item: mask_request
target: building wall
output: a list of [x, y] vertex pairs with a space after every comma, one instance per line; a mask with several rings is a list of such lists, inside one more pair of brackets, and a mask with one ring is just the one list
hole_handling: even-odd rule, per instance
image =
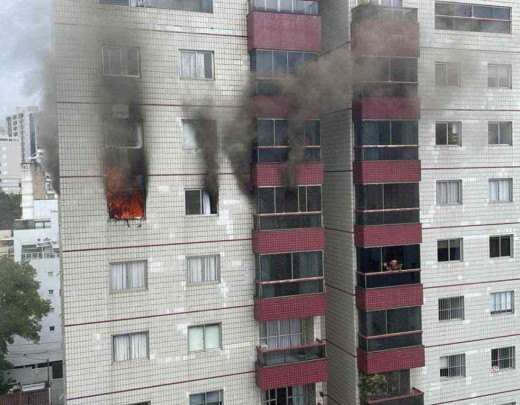
[[21, 153], [20, 142], [17, 138], [11, 139], [6, 137], [4, 138], [0, 138], [0, 189], [8, 193], [20, 193], [20, 183], [22, 175], [21, 170]]

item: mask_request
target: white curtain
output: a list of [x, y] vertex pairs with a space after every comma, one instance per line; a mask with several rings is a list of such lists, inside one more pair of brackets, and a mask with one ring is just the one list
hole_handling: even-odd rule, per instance
[[127, 272], [128, 288], [131, 289], [146, 288], [146, 261], [139, 261], [137, 262], [130, 262], [126, 264], [127, 268]]
[[494, 312], [511, 311], [513, 307], [512, 296], [512, 292], [502, 292], [500, 293], [495, 293], [491, 295], [491, 311]]
[[209, 193], [206, 191], [202, 191], [202, 200], [203, 214], [206, 215], [210, 215], [211, 213], [211, 201]]
[[206, 61], [208, 61], [208, 65], [210, 65], [210, 56], [207, 57], [208, 53], [203, 52], [189, 51], [181, 51], [181, 73], [182, 77], [187, 78], [197, 78], [195, 79], [211, 78], [211, 72], [209, 72], [210, 66], [206, 66]]
[[205, 348], [206, 350], [217, 349], [221, 347], [220, 340], [221, 333], [220, 332], [220, 325], [209, 325], [205, 326]]
[[126, 274], [125, 267], [124, 263], [115, 263], [110, 265], [111, 275], [111, 286], [112, 290], [117, 291], [122, 290], [126, 288]]
[[137, 333], [130, 335], [130, 358], [134, 360], [139, 359], [144, 359], [148, 358], [148, 333]]
[[188, 330], [188, 339], [189, 351], [191, 352], [204, 351], [204, 326], [198, 326], [196, 327], [190, 327]]
[[188, 275], [188, 283], [203, 283], [202, 257], [187, 257]]
[[109, 75], [122, 75], [122, 52], [123, 52], [122, 48], [108, 47], [103, 47], [103, 66], [104, 74]]
[[510, 179], [502, 179], [498, 180], [490, 180], [489, 185], [489, 195], [490, 201], [496, 202], [503, 201], [501, 202], [511, 201], [512, 191], [512, 183]]
[[437, 184], [437, 202], [439, 205], [458, 204], [462, 202], [461, 181], [438, 181]]
[[218, 279], [219, 256], [215, 255], [211, 256], [207, 256], [203, 258], [204, 268], [204, 279], [206, 282], [217, 281]]
[[122, 361], [129, 360], [129, 353], [130, 337], [127, 335], [122, 335], [118, 336], [113, 336], [113, 355], [114, 361]]
[[192, 120], [182, 120], [183, 140], [183, 145], [185, 149], [197, 149], [197, 147], [195, 127], [193, 124]]

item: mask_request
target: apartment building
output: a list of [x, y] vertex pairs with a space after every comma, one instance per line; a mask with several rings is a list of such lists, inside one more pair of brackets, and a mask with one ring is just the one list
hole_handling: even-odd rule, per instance
[[[292, 73], [297, 66], [320, 55], [320, 24], [318, 1], [266, 2], [194, 0], [57, 0], [55, 11], [56, 70], [60, 147], [60, 230], [61, 234], [66, 395], [67, 404], [188, 404], [192, 405], [253, 404], [325, 404], [328, 367], [324, 337], [326, 307], [323, 266], [325, 242], [321, 211], [321, 189], [324, 173], [320, 158], [320, 116], [309, 117], [303, 125], [306, 159], [294, 168], [296, 187], [286, 187], [288, 144], [287, 101], [280, 94], [278, 80]], [[225, 136], [243, 108], [246, 95], [255, 113], [248, 117], [258, 133], [257, 145], [243, 155], [248, 182], [244, 185]], [[207, 131], [214, 148], [200, 142], [202, 127]]]
[[325, 269], [328, 295], [327, 344], [330, 366], [328, 385], [328, 404], [400, 404], [512, 405], [520, 402], [519, 372], [516, 367], [516, 348], [520, 341], [515, 302], [519, 294], [515, 245], [518, 241], [518, 118], [518, 34], [514, 23], [520, 3], [513, 1], [477, 1], [457, 2], [410, 0], [381, 1], [359, 4], [335, 1], [322, 1], [323, 50], [325, 55], [344, 45], [350, 48], [354, 74], [351, 103], [322, 112], [321, 121], [325, 169], [324, 196], [324, 221], [327, 237]]
[[6, 131], [0, 127], [0, 189], [7, 193], [20, 193], [20, 183], [22, 174], [21, 165], [21, 148], [19, 139], [15, 137], [9, 137]]
[[11, 140], [18, 140], [21, 142], [22, 154], [22, 162], [28, 162], [37, 155], [38, 146], [37, 145], [38, 119], [38, 107], [30, 106], [28, 107], [17, 107], [16, 113], [6, 117], [7, 131], [7, 137]]

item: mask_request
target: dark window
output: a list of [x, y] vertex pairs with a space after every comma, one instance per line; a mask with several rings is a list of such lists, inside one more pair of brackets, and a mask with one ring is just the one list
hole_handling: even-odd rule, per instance
[[293, 386], [273, 389], [262, 392], [262, 405], [277, 405], [314, 404], [315, 392], [315, 388], [313, 384], [312, 385], [300, 386]]
[[319, 277], [323, 276], [323, 261], [322, 252], [304, 252], [270, 255], [263, 255], [259, 256], [260, 271], [259, 276], [259, 281], [268, 281], [287, 280], [314, 277]]
[[481, 32], [504, 33], [511, 34], [511, 7], [504, 7], [445, 2], [436, 2], [435, 7], [435, 28], [443, 30], [470, 31]]
[[512, 66], [505, 64], [488, 64], [488, 88], [503, 88], [508, 89], [512, 88]]
[[437, 242], [438, 258], [438, 262], [457, 261], [462, 261], [462, 239], [452, 239], [448, 240], [440, 240]]
[[436, 145], [461, 145], [461, 130], [462, 124], [459, 122], [436, 122]]
[[321, 186], [300, 186], [295, 189], [283, 188], [284, 187], [266, 188], [262, 187], [257, 189], [257, 206], [258, 212], [262, 214], [273, 213], [304, 212], [316, 212], [321, 211]]
[[224, 405], [223, 395], [223, 391], [221, 390], [219, 391], [214, 391], [196, 394], [190, 394], [190, 400], [189, 405]]
[[217, 201], [210, 195], [209, 191], [201, 189], [196, 189], [192, 190], [185, 190], [185, 199], [186, 215], [209, 215], [217, 213]]
[[500, 370], [503, 369], [515, 369], [515, 346], [502, 348], [492, 349], [491, 354], [491, 362], [492, 368]]
[[407, 145], [418, 145], [418, 127], [416, 121], [363, 121], [357, 129], [356, 127], [357, 139], [356, 141], [358, 146], [362, 146]]
[[488, 134], [489, 144], [502, 145], [512, 145], [512, 122], [502, 121], [504, 122], [488, 122]]
[[400, 246], [377, 248], [357, 248], [357, 261], [358, 271], [364, 273], [368, 273], [384, 271], [389, 271], [389, 263], [394, 260], [397, 260], [402, 270], [416, 269], [420, 269], [420, 245], [411, 245], [407, 246]]
[[63, 362], [61, 361], [56, 361], [51, 363], [52, 365], [52, 378], [55, 379], [59, 379], [63, 378]]
[[464, 306], [464, 296], [458, 297], [452, 297], [440, 299], [438, 301], [438, 309], [439, 321], [454, 320], [464, 320], [465, 311]]
[[377, 336], [388, 334], [416, 331], [420, 331], [422, 329], [421, 318], [421, 307], [414, 307], [412, 308], [405, 308], [382, 311], [373, 311], [369, 312], [359, 311], [360, 333], [366, 337]]
[[356, 190], [357, 204], [357, 209], [364, 210], [379, 210], [405, 208], [414, 208], [419, 207], [419, 188], [417, 183], [404, 183], [400, 184], [384, 184], [361, 186], [357, 186]]
[[289, 74], [295, 73], [307, 62], [317, 59], [317, 54], [309, 52], [295, 51], [271, 50], [257, 50], [252, 52], [251, 53], [251, 70], [256, 73], [257, 78], [262, 78], [283, 77]]
[[436, 62], [435, 67], [435, 81], [437, 86], [460, 86], [460, 64], [456, 63], [442, 62]]
[[503, 257], [512, 257], [512, 245], [513, 237], [510, 235], [506, 235], [504, 236], [496, 236], [490, 237], [489, 241], [490, 249], [490, 258]]

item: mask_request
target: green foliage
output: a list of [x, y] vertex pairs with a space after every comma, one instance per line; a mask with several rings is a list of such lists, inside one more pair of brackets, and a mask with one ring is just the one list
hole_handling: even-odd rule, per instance
[[361, 374], [360, 379], [359, 386], [360, 396], [363, 401], [367, 401], [370, 397], [377, 396], [382, 394], [386, 391], [387, 383], [386, 377], [380, 374], [375, 374], [369, 375]]
[[28, 264], [19, 264], [6, 257], [0, 259], [0, 395], [9, 383], [6, 372], [9, 366], [5, 360], [8, 344], [12, 344], [15, 336], [19, 336], [34, 342], [39, 342], [40, 321], [50, 310], [49, 302], [41, 298], [38, 293], [39, 284], [35, 279], [36, 271]]
[[4, 355], [0, 353], [0, 395], [5, 394], [9, 389], [14, 382], [9, 376], [8, 371], [11, 366], [5, 359]]
[[21, 201], [21, 195], [17, 194], [7, 194], [0, 189], [0, 229], [12, 229], [14, 220], [21, 217], [21, 209], [20, 205]]

